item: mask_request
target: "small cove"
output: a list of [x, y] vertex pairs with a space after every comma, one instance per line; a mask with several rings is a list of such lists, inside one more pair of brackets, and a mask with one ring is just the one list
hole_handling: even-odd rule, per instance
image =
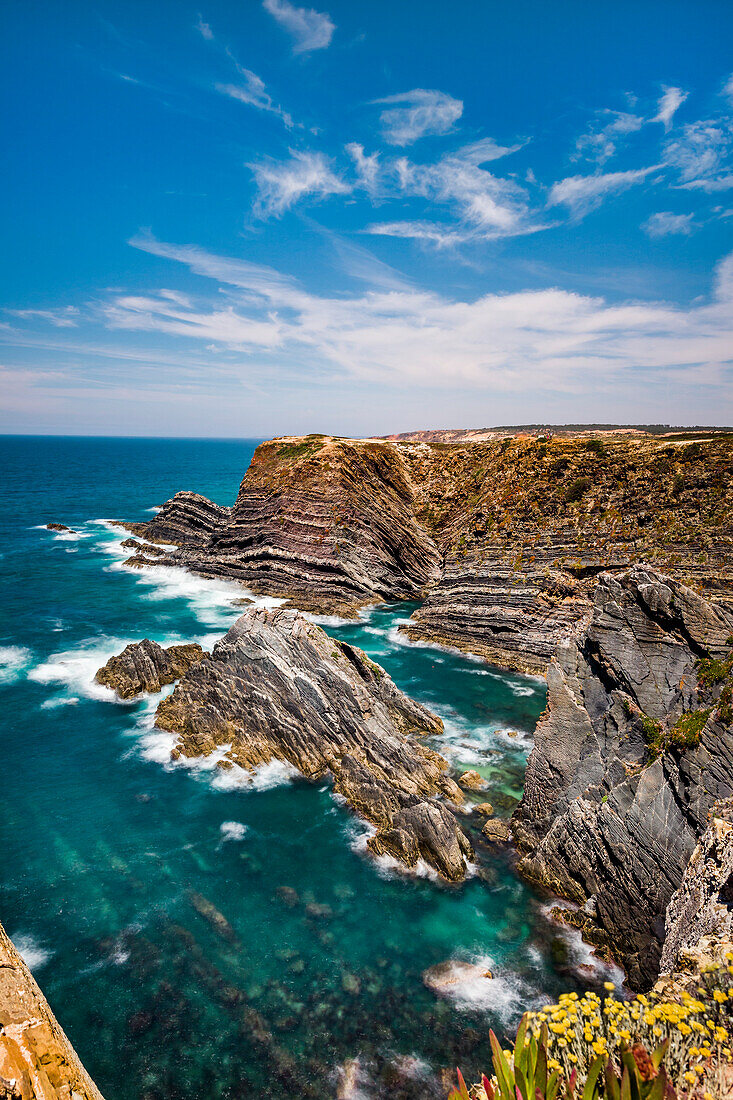
[[[232, 786], [210, 767], [170, 767], [165, 738], [151, 731], [154, 700], [121, 705], [91, 681], [95, 670], [126, 643], [149, 635], [164, 644], [194, 639], [209, 645], [236, 619], [241, 589], [164, 568], [141, 573], [122, 568], [121, 534], [103, 521], [120, 516], [141, 520], [179, 488], [191, 488], [224, 505], [231, 502], [256, 443], [5, 438], [0, 443], [8, 488], [3, 504], [3, 616], [0, 649], [5, 795], [1, 835], [0, 918], [36, 967], [35, 975], [106, 1099], [335, 1096], [340, 1065], [358, 1057], [362, 1095], [439, 1096], [438, 1071], [458, 1064], [473, 1075], [488, 1064], [488, 1028], [509, 1029], [524, 1009], [559, 992], [603, 980], [580, 969], [588, 952], [545, 919], [545, 903], [517, 878], [507, 855], [478, 844], [477, 873], [459, 889], [400, 872], [365, 853], [367, 828], [322, 786], [309, 784], [275, 767], [265, 770], [251, 787]], [[532, 730], [546, 698], [542, 680], [501, 672], [465, 655], [408, 642], [398, 629], [415, 604], [375, 607], [354, 623], [324, 621], [325, 630], [364, 649], [404, 690], [441, 714], [446, 732], [434, 745], [459, 769], [478, 769], [488, 784], [481, 796], [506, 817], [519, 794]], [[475, 964], [476, 972], [457, 968], [446, 996], [425, 986], [424, 971], [447, 961]], [[39, 529], [51, 519], [72, 525], [77, 537]]]

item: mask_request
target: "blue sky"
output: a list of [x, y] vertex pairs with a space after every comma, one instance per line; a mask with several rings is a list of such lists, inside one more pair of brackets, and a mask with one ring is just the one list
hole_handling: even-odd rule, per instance
[[440, 2], [333, 0], [313, 8], [284, 0], [26, 2], [4, 5], [2, 84], [4, 141], [0, 354], [0, 431], [136, 435], [251, 436], [322, 431], [357, 435], [414, 429], [526, 422], [596, 421], [731, 424], [733, 420], [733, 5], [722, 0]]

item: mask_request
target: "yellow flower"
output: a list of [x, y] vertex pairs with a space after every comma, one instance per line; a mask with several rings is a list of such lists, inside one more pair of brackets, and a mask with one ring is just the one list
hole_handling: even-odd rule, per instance
[[613, 992], [615, 988], [613, 983], [609, 981], [603, 983], [605, 989], [610, 992]]
[[725, 992], [724, 994], [722, 990], [716, 989], [713, 992], [713, 996], [714, 1000], [718, 1003], [724, 1003], [727, 998]]
[[724, 1027], [716, 1027], [715, 1029], [714, 1036], [716, 1041], [721, 1043], [726, 1041], [727, 1037], [727, 1033]]
[[688, 1071], [683, 1075], [684, 1079], [689, 1083], [693, 1085], [696, 1083], [696, 1077], [694, 1073]]

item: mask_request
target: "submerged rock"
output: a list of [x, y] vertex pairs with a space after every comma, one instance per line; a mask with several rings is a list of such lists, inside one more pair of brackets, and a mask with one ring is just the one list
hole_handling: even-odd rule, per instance
[[[595, 897], [595, 922], [615, 957], [625, 965], [633, 987], [647, 986], [655, 979], [660, 959], [666, 911], [716, 801], [733, 795], [733, 735], [726, 707], [716, 707], [716, 687], [705, 686], [725, 674], [733, 617], [721, 606], [710, 603], [689, 588], [644, 566], [636, 566], [620, 576], [600, 575], [592, 612], [570, 641], [560, 647], [548, 671], [548, 708], [538, 725], [528, 765], [524, 795], [514, 817], [513, 832], [524, 854], [519, 866], [526, 875], [580, 905]], [[708, 680], [702, 682], [700, 660], [710, 660]]]
[[120, 698], [129, 699], [143, 692], [158, 692], [164, 686], [177, 680], [195, 664], [209, 655], [196, 643], [177, 645], [166, 648], [149, 639], [144, 639], [140, 642], [130, 644], [119, 654], [109, 659], [105, 666], [96, 672], [95, 681], [115, 691]]
[[179, 735], [175, 753], [196, 758], [226, 746], [225, 759], [250, 771], [273, 760], [287, 762], [311, 780], [332, 775], [336, 791], [378, 830], [367, 844], [376, 853], [388, 852], [412, 868], [422, 858], [449, 880], [462, 880], [473, 849], [449, 807], [434, 800], [441, 794], [454, 801], [462, 796], [446, 774], [447, 763], [439, 754], [419, 741], [416, 735], [441, 733], [442, 721], [398, 689], [387, 673], [357, 648], [329, 637], [323, 630], [293, 610], [252, 608], [244, 613], [208, 656], [194, 665], [157, 709], [156, 726]]
[[510, 828], [507, 822], [498, 820], [492, 818], [485, 823], [482, 829], [482, 834], [489, 842], [507, 842], [510, 837]]
[[481, 791], [487, 788], [488, 784], [478, 771], [473, 770], [469, 770], [462, 773], [458, 778], [458, 782], [459, 786], [466, 790], [473, 791]]

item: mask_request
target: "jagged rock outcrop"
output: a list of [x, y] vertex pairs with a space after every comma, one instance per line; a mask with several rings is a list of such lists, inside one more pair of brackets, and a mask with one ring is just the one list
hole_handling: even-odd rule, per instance
[[231, 509], [217, 505], [199, 494], [187, 491], [180, 491], [167, 501], [151, 520], [144, 523], [124, 524], [127, 529], [151, 542], [166, 543], [184, 547], [193, 547], [205, 544], [212, 534], [227, 522], [231, 513]]
[[179, 735], [173, 756], [198, 757], [225, 748], [220, 765], [252, 769], [276, 759], [288, 763], [312, 780], [331, 774], [335, 790], [378, 830], [368, 843], [377, 854], [388, 852], [411, 868], [421, 857], [452, 882], [464, 877], [472, 848], [450, 808], [434, 800], [440, 794], [459, 804], [464, 796], [448, 776], [445, 759], [421, 742], [416, 735], [440, 732], [443, 723], [422, 706], [402, 693], [383, 669], [354, 647], [334, 639], [293, 610], [252, 608], [244, 613], [208, 656], [189, 671], [157, 709], [156, 726]]
[[[163, 561], [208, 575], [233, 577], [261, 594], [290, 597], [300, 609], [351, 615], [367, 602], [424, 597], [406, 631], [412, 638], [456, 646], [481, 655], [499, 665], [531, 672], [544, 671], [556, 647], [590, 608], [595, 575], [604, 570], [622, 571], [641, 559], [733, 606], [733, 442], [726, 435], [695, 441], [623, 435], [594, 438], [538, 438], [491, 433], [453, 433], [455, 442], [348, 440], [319, 436], [273, 440], [258, 447], [232, 510], [223, 509], [192, 493], [178, 493], [149, 523], [127, 525], [137, 536], [178, 546]], [[152, 567], [151, 555], [139, 550], [128, 564]]]
[[[415, 515], [415, 489], [399, 449], [388, 443], [339, 440], [319, 436], [277, 440], [258, 446], [231, 511], [217, 509], [215, 524], [205, 531], [202, 517], [210, 519], [204, 498], [179, 492], [149, 524], [126, 526], [145, 539], [175, 541], [182, 549], [167, 558], [165, 564], [179, 564], [208, 575], [224, 575], [241, 581], [254, 591], [292, 598], [300, 609], [351, 614], [363, 604], [382, 600], [414, 598], [439, 575], [440, 552]], [[197, 526], [192, 522], [193, 500], [196, 506]]]
[[660, 975], [664, 978], [696, 979], [707, 964], [725, 964], [724, 955], [733, 949], [733, 798], [713, 807], [710, 822], [688, 862], [680, 885], [672, 897], [667, 908], [665, 923], [665, 936], [660, 965]]
[[103, 1100], [100, 1093], [84, 1068], [28, 968], [0, 925], [0, 1095], [5, 1100]]
[[624, 963], [633, 987], [651, 984], [659, 967], [666, 909], [705, 827], [713, 804], [733, 794], [733, 738], [729, 704], [721, 694], [730, 666], [732, 616], [689, 589], [645, 566], [637, 566], [618, 576], [602, 573], [595, 590], [593, 608], [572, 639], [561, 645], [548, 670], [548, 707], [538, 725], [526, 777], [524, 795], [513, 819], [513, 832], [523, 853], [520, 871], [583, 907], [615, 956]]
[[194, 665], [209, 655], [196, 643], [176, 645], [164, 648], [149, 638], [129, 645], [121, 653], [110, 658], [105, 665], [96, 673], [95, 680], [114, 691], [120, 698], [129, 699], [143, 692], [158, 692], [166, 685], [172, 683], [183, 675]]

